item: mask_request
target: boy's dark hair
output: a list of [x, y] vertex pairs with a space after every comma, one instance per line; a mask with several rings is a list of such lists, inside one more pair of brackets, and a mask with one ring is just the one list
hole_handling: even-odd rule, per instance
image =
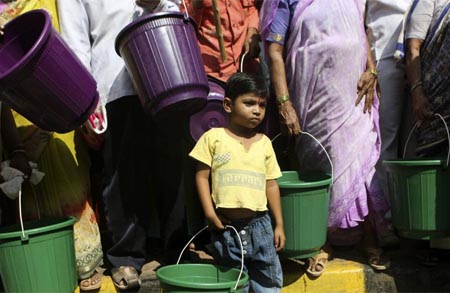
[[233, 102], [238, 97], [242, 95], [250, 93], [262, 98], [268, 99], [269, 95], [269, 90], [263, 79], [257, 76], [243, 72], [239, 72], [232, 75], [228, 80], [225, 87], [225, 97], [230, 98]]

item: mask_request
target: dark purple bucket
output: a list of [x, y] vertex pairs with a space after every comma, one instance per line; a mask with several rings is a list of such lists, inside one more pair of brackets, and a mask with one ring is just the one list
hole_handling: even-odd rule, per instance
[[76, 56], [67, 46], [52, 26], [50, 15], [44, 10], [32, 10], [12, 20], [5, 25], [4, 36], [0, 38], [0, 97], [5, 103], [39, 127], [45, 130], [63, 133], [73, 130], [82, 124], [96, 107], [99, 98], [96, 87], [96, 83], [90, 74]]
[[196, 36], [196, 29], [193, 20], [178, 12], [161, 12], [142, 17], [127, 25], [117, 36], [115, 45], [116, 51], [124, 60], [134, 85], [145, 111], [152, 114], [156, 120], [182, 115], [189, 115], [198, 111], [205, 106], [208, 93], [208, 81]]
[[209, 80], [209, 84], [210, 90], [209, 94], [207, 98], [207, 105], [202, 110], [197, 113], [193, 114], [189, 119], [189, 132], [192, 139], [196, 141], [207, 131], [212, 128], [221, 127], [226, 126], [227, 122], [227, 114], [223, 107], [223, 103], [225, 90], [224, 90], [223, 86], [212, 80]]

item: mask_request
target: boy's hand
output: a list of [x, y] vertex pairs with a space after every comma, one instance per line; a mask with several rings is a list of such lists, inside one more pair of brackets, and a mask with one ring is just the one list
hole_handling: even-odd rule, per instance
[[30, 174], [31, 176], [32, 169], [30, 165], [26, 156], [25, 152], [16, 152], [11, 155], [10, 162], [10, 167], [14, 168], [22, 172], [25, 176], [29, 178]]
[[207, 218], [209, 227], [215, 230], [225, 230], [226, 228], [219, 217], [216, 215], [212, 217]]
[[283, 227], [276, 226], [274, 232], [274, 243], [276, 250], [276, 251], [280, 251], [284, 248], [286, 239]]

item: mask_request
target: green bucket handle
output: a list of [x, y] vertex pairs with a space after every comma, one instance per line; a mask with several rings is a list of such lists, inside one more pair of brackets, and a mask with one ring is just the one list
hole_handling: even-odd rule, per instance
[[[317, 142], [322, 149], [325, 153], [330, 164], [331, 170], [331, 178], [330, 189], [332, 185], [333, 187], [334, 179], [334, 167], [331, 158], [325, 148], [320, 141], [311, 134], [307, 132], [303, 131], [300, 131], [300, 134], [304, 134], [310, 137], [316, 142]], [[272, 142], [280, 136], [283, 134], [281, 133], [277, 134], [271, 141]]]
[[[449, 147], [447, 157], [445, 168], [448, 168], [450, 159], [450, 132], [444, 118], [443, 118], [441, 114], [437, 113], [436, 113], [433, 115], [439, 117], [444, 124], [447, 134], [447, 138]], [[402, 158], [405, 158], [407, 147], [410, 140], [412, 134], [416, 129], [422, 122], [422, 120], [418, 120], [413, 126], [408, 136], [404, 147], [403, 154]]]
[[[238, 238], [241, 252], [241, 263], [240, 272], [237, 279], [236, 283], [232, 291], [230, 292], [232, 292], [236, 291], [242, 276], [243, 271], [244, 267], [244, 257], [242, 241], [236, 228], [230, 225], [226, 225], [225, 227], [234, 230]], [[202, 232], [208, 228], [209, 227], [208, 225], [198, 231], [188, 242], [184, 247], [181, 252], [176, 263], [176, 265], [178, 265], [184, 252], [192, 241]]]

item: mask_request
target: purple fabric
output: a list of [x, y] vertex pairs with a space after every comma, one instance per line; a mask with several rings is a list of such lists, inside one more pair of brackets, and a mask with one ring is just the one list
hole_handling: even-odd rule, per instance
[[[330, 156], [334, 166], [334, 184], [332, 188], [329, 210], [329, 227], [349, 228], [357, 226], [368, 215], [369, 209], [373, 210], [375, 215], [384, 215], [388, 208], [384, 195], [374, 179], [375, 165], [380, 155], [380, 141], [378, 121], [378, 99], [376, 98], [371, 114], [363, 114], [363, 102], [355, 108], [356, 93], [358, 80], [365, 69], [366, 59], [366, 40], [363, 23], [363, 12], [366, 1], [334, 0], [300, 0], [294, 13], [290, 27], [290, 36], [285, 45], [287, 50], [286, 63], [286, 71], [291, 99], [299, 117], [302, 129], [315, 137], [323, 144]], [[304, 135], [299, 138], [299, 162], [301, 170], [329, 170], [329, 163], [320, 146], [310, 138]], [[278, 1], [265, 1], [262, 9], [261, 28], [263, 39], [268, 37]]]

